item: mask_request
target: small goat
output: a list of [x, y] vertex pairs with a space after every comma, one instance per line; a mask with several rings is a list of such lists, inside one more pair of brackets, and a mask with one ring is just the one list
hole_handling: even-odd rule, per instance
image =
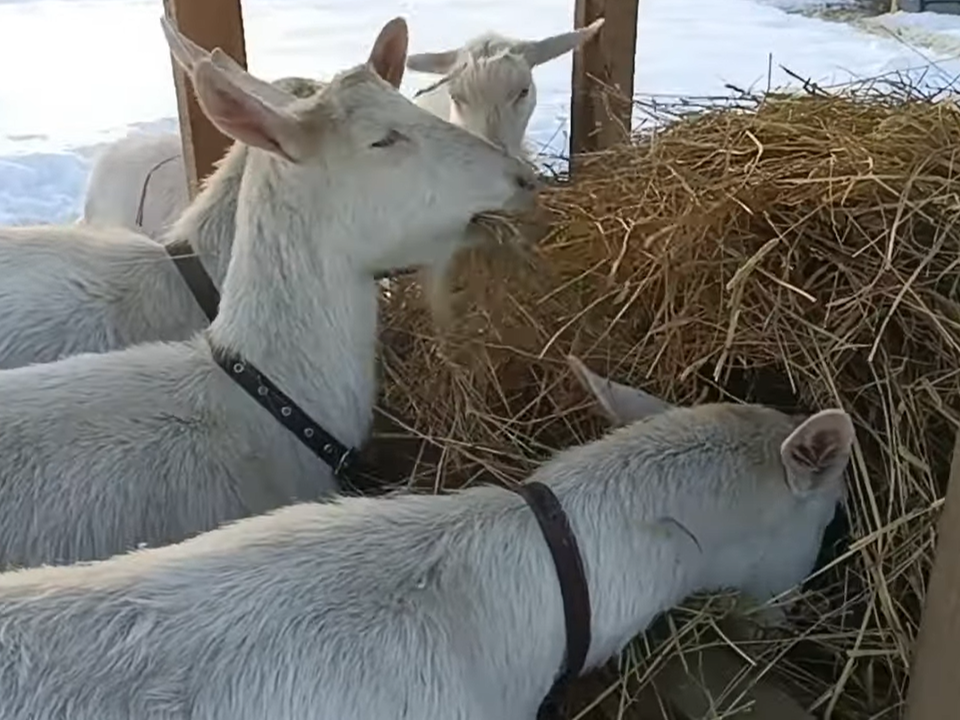
[[223, 52], [207, 53], [163, 24], [175, 58], [190, 75], [203, 111], [222, 132], [249, 147], [239, 194], [234, 250], [224, 283], [220, 312], [207, 331], [186, 342], [142, 345], [111, 353], [76, 355], [57, 362], [0, 372], [0, 564], [26, 565], [102, 558], [142, 544], [170, 543], [249, 513], [258, 513], [298, 498], [317, 498], [337, 489], [330, 469], [228, 376], [215, 361], [214, 351], [230, 352], [261, 370], [327, 431], [347, 446], [359, 446], [368, 431], [375, 394], [375, 359], [379, 286], [373, 275], [389, 269], [446, 260], [476, 214], [494, 210], [529, 210], [535, 204], [537, 185], [532, 169], [493, 145], [418, 108], [396, 90], [402, 77], [407, 43], [406, 23], [400, 17], [384, 26], [365, 65], [343, 72], [312, 98], [295, 100], [273, 87], [281, 102], [271, 102], [242, 69], [218, 64]]
[[[171, 236], [168, 231], [188, 206], [189, 198], [180, 133], [133, 134], [108, 145], [96, 158], [88, 178], [82, 223], [95, 226], [122, 227], [141, 232], [154, 239], [172, 241], [183, 235], [183, 226]], [[291, 77], [278, 79], [274, 85], [297, 97], [306, 97], [313, 94], [322, 84], [309, 79]], [[238, 186], [245, 155], [241, 150], [237, 161], [230, 173]], [[221, 174], [212, 176], [206, 183], [207, 187], [229, 182]], [[195, 235], [186, 235], [187, 239], [195, 239]]]
[[417, 97], [416, 102], [433, 113], [503, 146], [513, 155], [525, 156], [524, 136], [538, 99], [531, 69], [573, 50], [595, 36], [604, 24], [602, 17], [584, 28], [535, 41], [525, 41], [510, 39], [495, 33], [486, 33], [465, 43], [461, 48], [440, 52], [413, 54], [408, 57], [407, 67], [414, 71], [443, 75], [442, 79]]
[[[521, 497], [502, 488], [480, 487], [445, 496], [402, 495], [385, 498], [348, 498], [325, 504], [304, 503], [235, 523], [172, 547], [145, 550], [87, 565], [26, 570], [0, 576], [0, 720], [66, 717], [76, 720], [234, 720], [395, 719], [530, 720], [563, 664], [566, 644], [563, 604], [553, 560], [534, 515]], [[847, 414], [830, 409], [801, 420], [764, 407], [720, 404], [669, 410], [620, 429], [595, 443], [561, 452], [530, 478], [548, 485], [563, 505], [582, 554], [592, 607], [588, 668], [604, 663], [664, 610], [696, 591], [732, 586], [764, 599], [791, 588], [812, 564], [823, 530], [844, 490], [843, 477], [855, 435]], [[675, 520], [692, 538], [663, 519]]]

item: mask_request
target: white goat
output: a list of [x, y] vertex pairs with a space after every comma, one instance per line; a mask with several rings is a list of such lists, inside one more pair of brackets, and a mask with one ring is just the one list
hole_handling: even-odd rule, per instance
[[532, 72], [533, 68], [575, 49], [596, 35], [605, 22], [601, 17], [586, 27], [535, 41], [512, 40], [496, 33], [486, 33], [465, 43], [461, 48], [439, 52], [413, 54], [408, 57], [407, 67], [415, 71], [442, 75], [441, 80], [416, 97], [415, 102], [433, 113], [503, 146], [513, 155], [525, 156], [523, 140], [530, 119], [536, 106], [537, 94]]
[[[0, 346], [0, 370], [53, 361], [82, 352], [107, 352], [150, 341], [171, 341], [187, 339], [209, 324], [189, 289], [162, 246], [140, 234], [119, 228], [73, 225], [0, 228]], [[236, 225], [237, 198], [247, 157], [246, 145], [235, 143], [189, 208], [165, 236], [165, 244], [189, 242], [216, 286], [220, 289], [229, 261]], [[322, 85], [302, 78], [284, 78], [266, 87], [276, 87], [297, 97], [310, 97]], [[261, 94], [270, 92], [262, 87], [256, 90]]]
[[[141, 232], [154, 239], [175, 239], [183, 233], [174, 231], [172, 238], [168, 231], [189, 205], [189, 196], [180, 133], [133, 134], [108, 145], [96, 158], [88, 178], [82, 223], [95, 226], [122, 227]], [[281, 78], [273, 84], [297, 97], [305, 97], [312, 94], [323, 84], [301, 78]], [[207, 187], [225, 182], [221, 173], [215, 173], [206, 182]], [[243, 163], [239, 158], [235, 165], [235, 181], [238, 186]]]
[[214, 349], [232, 353], [257, 367], [343, 445], [358, 447], [368, 430], [375, 393], [378, 286], [373, 274], [392, 268], [446, 259], [474, 215], [491, 210], [528, 210], [535, 202], [536, 180], [530, 168], [493, 145], [418, 108], [394, 89], [402, 77], [407, 43], [406, 23], [400, 17], [384, 26], [366, 64], [340, 74], [324, 90], [305, 100], [295, 100], [273, 87], [279, 105], [249, 88], [253, 80], [240, 68], [226, 69], [210, 55], [163, 24], [174, 56], [190, 75], [203, 110], [220, 131], [249, 146], [237, 208], [237, 234], [218, 316], [207, 331], [186, 342], [143, 345], [112, 353], [76, 355], [57, 362], [0, 372], [0, 563], [25, 565], [106, 557], [143, 543], [170, 543], [249, 513], [258, 513], [296, 498], [316, 498], [337, 488], [330, 470], [216, 364]]
[[[415, 54], [408, 57], [408, 68], [421, 72], [446, 75], [456, 68], [463, 68], [450, 80], [416, 98], [417, 103], [434, 113], [505, 147], [513, 155], [524, 156], [523, 138], [536, 104], [536, 89], [532, 74], [532, 68], [573, 50], [597, 34], [605, 21], [601, 18], [585, 28], [535, 41], [512, 40], [494, 33], [487, 33], [468, 42], [460, 49], [436, 53]], [[111, 144], [96, 159], [88, 181], [82, 222], [97, 225], [116, 225], [143, 232], [152, 238], [161, 238], [165, 228], [171, 226], [187, 206], [188, 194], [179, 133], [166, 133], [126, 138]]]
[[[88, 565], [28, 570], [0, 575], [0, 720], [66, 717], [76, 720], [370, 720], [531, 720], [565, 660], [564, 610], [554, 565], [535, 516], [519, 496], [501, 488], [481, 487], [446, 496], [411, 495], [301, 504], [237, 522], [175, 546], [141, 551]], [[588, 669], [605, 662], [663, 611], [695, 591], [734, 586], [762, 600], [793, 587], [811, 569], [822, 533], [844, 491], [843, 475], [855, 436], [849, 416], [839, 410], [825, 410], [801, 421], [765, 407], [724, 404], [670, 410], [616, 431], [596, 443], [563, 451], [530, 478], [550, 486], [567, 514], [582, 555], [592, 608]]]
[[123, 227], [140, 231], [152, 238], [159, 239], [188, 205], [189, 195], [182, 153], [182, 143], [178, 133], [134, 134], [109, 144], [95, 159], [88, 178], [82, 223], [103, 226]]

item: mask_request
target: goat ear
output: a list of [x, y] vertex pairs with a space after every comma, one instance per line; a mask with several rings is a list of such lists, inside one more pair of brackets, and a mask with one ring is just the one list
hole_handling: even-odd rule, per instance
[[279, 86], [261, 79], [257, 78], [249, 73], [229, 55], [217, 46], [210, 54], [210, 58], [214, 65], [229, 75], [236, 84], [250, 91], [266, 102], [277, 107], [282, 107], [296, 99], [293, 95], [286, 92]]
[[638, 420], [670, 410], [673, 406], [648, 393], [623, 385], [602, 377], [591, 371], [576, 356], [568, 355], [567, 363], [583, 387], [595, 397], [607, 418], [615, 426], [627, 425]]
[[811, 416], [795, 429], [781, 445], [781, 457], [791, 489], [799, 495], [813, 491], [821, 486], [833, 483], [842, 476], [849, 461], [855, 436], [855, 430], [850, 416], [841, 409], [828, 409]]
[[410, 69], [418, 72], [443, 75], [448, 73], [453, 67], [459, 54], [459, 50], [448, 50], [448, 51], [429, 53], [421, 53], [408, 56], [406, 65]]
[[519, 50], [532, 68], [573, 50], [595, 36], [604, 25], [605, 19], [599, 18], [586, 27], [557, 35], [535, 42], [525, 42], [520, 44]]
[[182, 34], [174, 25], [170, 19], [164, 16], [161, 20], [161, 26], [172, 55], [188, 74], [192, 74], [195, 67], [200, 61], [210, 58], [210, 52], [204, 49]]
[[306, 146], [306, 130], [299, 120], [283, 110], [270, 105], [248, 89], [240, 86], [234, 79], [207, 59], [195, 65], [192, 79], [201, 109], [220, 131], [237, 141], [269, 151], [293, 162], [302, 159], [303, 153], [301, 149]]
[[174, 58], [190, 76], [194, 73], [197, 65], [204, 60], [209, 60], [222, 71], [231, 76], [235, 83], [253, 92], [268, 103], [281, 106], [291, 101], [293, 97], [274, 85], [251, 75], [221, 48], [217, 47], [210, 51], [205, 50], [176, 29], [168, 18], [162, 16], [161, 24], [167, 41]]
[[408, 29], [405, 20], [401, 17], [395, 17], [382, 28], [375, 42], [367, 62], [377, 74], [396, 88], [400, 87], [406, 66], [408, 43]]

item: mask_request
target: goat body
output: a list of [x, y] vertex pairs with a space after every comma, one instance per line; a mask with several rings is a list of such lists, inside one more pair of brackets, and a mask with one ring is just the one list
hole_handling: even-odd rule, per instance
[[187, 206], [190, 201], [182, 152], [182, 141], [178, 133], [160, 133], [156, 134], [133, 134], [108, 145], [95, 160], [88, 179], [82, 222], [93, 225], [123, 227], [139, 231], [154, 239], [160, 239]]
[[117, 228], [93, 228], [76, 225], [1, 228], [0, 233], [0, 320], [0, 369], [52, 362], [66, 356], [86, 352], [99, 352], [153, 340], [166, 341], [184, 339], [203, 327], [207, 320], [161, 245], [133, 231]]
[[[417, 108], [381, 78], [388, 74], [398, 86], [406, 48], [406, 26], [395, 22], [383, 30], [367, 64], [343, 73], [322, 93], [300, 101], [295, 113], [287, 108], [293, 100], [276, 89], [262, 89], [253, 77], [195, 46], [164, 24], [175, 55], [193, 73], [203, 107], [222, 130], [249, 146], [238, 199], [235, 247], [224, 282], [220, 312], [207, 331], [183, 342], [141, 345], [110, 353], [77, 355], [52, 363], [0, 371], [0, 565], [31, 565], [103, 558], [142, 544], [172, 543], [231, 519], [300, 499], [321, 497], [338, 489], [330, 470], [214, 362], [213, 349], [254, 364], [326, 430], [347, 446], [360, 446], [368, 430], [375, 394], [378, 285], [373, 276], [381, 270], [444, 260], [457, 249], [457, 231], [485, 209], [522, 210], [533, 205], [536, 188], [531, 170], [490, 144]], [[458, 159], [438, 172], [440, 157]]]
[[[530, 720], [561, 666], [565, 649], [563, 605], [550, 552], [531, 511], [517, 494], [483, 486], [451, 495], [344, 499], [328, 504], [302, 504], [243, 520], [172, 547], [145, 550], [86, 565], [28, 570], [0, 575], [0, 720], [69, 717], [73, 720], [334, 720], [402, 719]], [[673, 410], [617, 430], [598, 442], [562, 452], [531, 477], [550, 486], [565, 509], [582, 554], [592, 603], [590, 668], [604, 662], [662, 612], [696, 590], [735, 586], [762, 600], [792, 587], [811, 569], [823, 531], [840, 496], [853, 433], [847, 416], [831, 410], [801, 422], [765, 407], [716, 405]], [[688, 528], [695, 541], [663, 519]]]

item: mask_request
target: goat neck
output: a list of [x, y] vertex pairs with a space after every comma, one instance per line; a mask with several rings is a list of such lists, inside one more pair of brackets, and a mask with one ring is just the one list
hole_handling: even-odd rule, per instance
[[215, 170], [204, 183], [200, 192], [166, 234], [162, 243], [167, 244], [183, 240], [188, 241], [197, 253], [205, 269], [217, 287], [222, 287], [229, 263], [236, 230], [236, 218], [239, 190], [247, 157], [247, 147], [241, 143], [234, 143]]
[[372, 276], [351, 265], [350, 258], [328, 250], [338, 237], [355, 240], [344, 214], [333, 212], [315, 199], [300, 197], [304, 191], [280, 163], [263, 152], [248, 148], [247, 168], [240, 186], [234, 251], [223, 284], [220, 312], [208, 331], [211, 343], [253, 363], [317, 422], [348, 446], [360, 445], [370, 425], [375, 392], [375, 361], [378, 285]]

